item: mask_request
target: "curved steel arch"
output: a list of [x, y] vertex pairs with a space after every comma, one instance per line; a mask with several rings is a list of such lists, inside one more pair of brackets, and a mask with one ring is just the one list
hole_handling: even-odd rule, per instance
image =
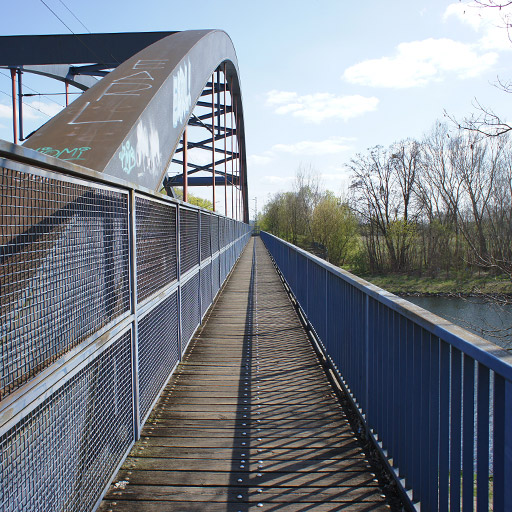
[[[248, 207], [244, 119], [237, 59], [231, 39], [225, 32], [217, 30], [195, 30], [175, 33], [148, 46], [122, 63], [94, 86], [87, 90], [68, 107], [44, 125], [25, 142], [24, 146], [131, 182], [155, 191], [160, 190], [169, 165], [181, 142], [182, 135], [194, 108], [208, 87], [215, 91], [215, 82], [210, 80], [214, 72], [222, 67], [226, 80], [229, 84], [232, 104], [231, 109], [236, 111], [236, 136], [238, 144], [237, 156], [241, 172], [239, 180], [243, 201], [243, 220], [248, 223]], [[212, 126], [215, 131], [214, 117], [212, 113]]]

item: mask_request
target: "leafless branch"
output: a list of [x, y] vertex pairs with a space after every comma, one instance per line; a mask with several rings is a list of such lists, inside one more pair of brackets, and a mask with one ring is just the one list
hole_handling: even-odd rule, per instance
[[475, 99], [474, 104], [477, 112], [469, 117], [465, 117], [462, 121], [457, 119], [445, 110], [444, 115], [461, 130], [471, 131], [482, 136], [482, 138], [491, 137], [498, 137], [512, 131], [512, 125], [504, 121], [491, 109], [483, 106], [479, 101]]

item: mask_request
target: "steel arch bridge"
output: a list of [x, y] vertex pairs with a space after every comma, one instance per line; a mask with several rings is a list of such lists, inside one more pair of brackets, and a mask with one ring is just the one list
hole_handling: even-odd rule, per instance
[[[183, 199], [187, 202], [189, 186], [210, 186], [213, 211], [220, 202], [225, 215], [248, 223], [249, 218], [243, 108], [237, 59], [232, 42], [225, 32], [217, 30], [193, 30], [176, 32], [25, 36], [9, 36], [0, 38], [0, 67], [10, 68], [13, 88], [13, 127], [15, 143], [20, 139], [27, 148], [113, 176], [157, 192], [165, 187], [168, 195], [175, 197], [174, 187], [183, 187]], [[85, 92], [70, 105], [27, 138], [23, 138], [23, 92], [22, 73], [35, 73], [56, 79], [79, 88]], [[15, 101], [17, 85], [19, 102]]]

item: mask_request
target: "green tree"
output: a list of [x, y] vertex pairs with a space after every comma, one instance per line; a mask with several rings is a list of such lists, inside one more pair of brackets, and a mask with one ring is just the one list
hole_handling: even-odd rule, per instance
[[358, 237], [357, 233], [358, 227], [358, 222], [347, 203], [335, 196], [332, 192], [328, 191], [323, 196], [314, 209], [312, 216], [312, 231], [314, 240], [324, 245], [327, 249], [328, 260], [334, 264], [339, 265], [345, 264], [357, 245]]
[[[213, 203], [210, 201], [194, 195], [188, 192], [188, 200], [187, 202], [193, 205], [201, 207], [208, 210], [213, 211]], [[174, 190], [178, 199], [183, 200], [183, 192], [182, 188], [175, 187]]]

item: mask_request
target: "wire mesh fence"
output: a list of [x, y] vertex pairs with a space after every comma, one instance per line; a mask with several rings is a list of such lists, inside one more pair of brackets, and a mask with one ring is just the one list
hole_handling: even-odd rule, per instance
[[0, 510], [49, 511], [92, 511], [135, 440], [154, 403], [250, 236], [249, 226], [174, 200], [111, 183], [94, 182], [85, 174], [72, 177], [21, 163], [14, 157], [2, 160], [0, 191]]

